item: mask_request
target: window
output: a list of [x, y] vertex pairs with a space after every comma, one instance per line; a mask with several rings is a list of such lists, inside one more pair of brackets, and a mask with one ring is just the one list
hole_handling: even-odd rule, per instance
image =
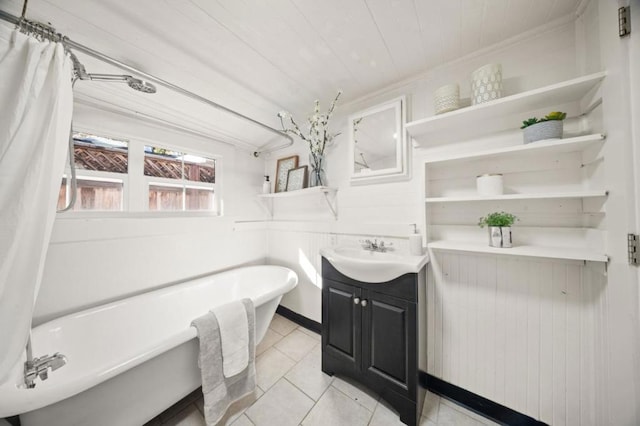
[[[72, 211], [129, 211], [178, 212], [182, 211], [219, 212], [216, 194], [216, 159], [175, 150], [154, 146], [149, 146], [140, 141], [116, 139], [76, 132], [73, 136], [74, 144], [74, 158], [77, 180], [76, 202]], [[70, 171], [68, 166], [61, 183], [58, 201], [59, 211], [67, 206], [71, 198]]]
[[216, 160], [200, 156], [174, 151], [159, 147], [145, 146], [144, 173], [147, 180], [148, 190], [148, 208], [152, 211], [169, 211], [202, 210], [215, 211], [215, 168]]
[[[74, 211], [92, 210], [107, 211], [123, 211], [125, 198], [125, 183], [127, 179], [128, 167], [128, 141], [118, 140], [82, 133], [74, 133], [74, 161], [76, 168], [77, 183], [76, 202], [73, 208]], [[62, 209], [67, 206], [71, 197], [70, 170], [67, 170], [62, 180], [58, 201], [58, 209]]]

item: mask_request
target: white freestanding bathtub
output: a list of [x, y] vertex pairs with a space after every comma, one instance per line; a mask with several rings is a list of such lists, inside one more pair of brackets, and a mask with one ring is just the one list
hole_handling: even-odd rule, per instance
[[23, 384], [22, 364], [16, 365], [9, 379], [0, 385], [0, 418], [20, 414], [22, 426], [127, 425], [140, 426], [200, 386], [200, 371], [197, 365], [198, 341], [195, 328], [189, 326], [192, 320], [204, 314], [217, 305], [244, 298], [251, 298], [256, 308], [256, 343], [263, 338], [282, 296], [297, 285], [297, 275], [289, 269], [277, 266], [254, 266], [240, 268], [204, 277], [62, 317], [32, 329], [32, 344], [34, 357], [59, 352], [67, 356], [67, 364], [49, 375], [46, 381], [37, 380], [35, 389], [26, 389]]

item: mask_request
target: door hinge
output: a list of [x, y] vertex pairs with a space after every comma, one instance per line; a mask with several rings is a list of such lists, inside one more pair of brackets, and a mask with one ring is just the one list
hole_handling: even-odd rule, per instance
[[625, 7], [621, 7], [618, 9], [619, 31], [619, 36], [622, 37], [628, 36], [631, 32], [630, 5]]
[[628, 263], [631, 265], [640, 265], [639, 249], [640, 247], [640, 236], [636, 234], [627, 234], [628, 252]]

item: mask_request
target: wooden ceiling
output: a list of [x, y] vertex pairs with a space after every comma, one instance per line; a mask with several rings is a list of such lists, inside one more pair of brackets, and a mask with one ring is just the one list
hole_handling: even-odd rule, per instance
[[[130, 0], [30, 0], [27, 18], [51, 23], [58, 31], [76, 41], [275, 127], [280, 126], [275, 113], [284, 109], [303, 117], [311, 111], [313, 100], [318, 99], [326, 106], [339, 88], [344, 91], [344, 103], [447, 62], [575, 13], [580, 0]], [[79, 96], [103, 101], [115, 107], [122, 106], [164, 118], [173, 117], [200, 131], [220, 130], [230, 138], [249, 139], [258, 146], [273, 136], [213, 112], [209, 108], [161, 89], [157, 95], [141, 95], [121, 85], [83, 82], [76, 85]], [[79, 55], [90, 73], [120, 72], [95, 60]], [[0, 8], [18, 16], [22, 7], [22, 0], [3, 0]]]

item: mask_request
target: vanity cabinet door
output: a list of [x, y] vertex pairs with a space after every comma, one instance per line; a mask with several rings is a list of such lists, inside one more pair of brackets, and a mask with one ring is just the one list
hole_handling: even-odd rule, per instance
[[417, 380], [416, 359], [416, 343], [417, 339], [416, 320], [416, 304], [405, 300], [367, 290], [364, 295], [365, 304], [362, 308], [363, 338], [362, 342], [363, 350], [362, 366], [363, 372], [367, 379], [375, 383], [384, 384], [393, 388], [400, 394], [411, 395], [415, 392]]
[[354, 372], [360, 370], [361, 342], [360, 304], [362, 289], [330, 280], [324, 280], [323, 284], [322, 323], [323, 328], [322, 339], [323, 351], [333, 357], [342, 361], [342, 366]]

